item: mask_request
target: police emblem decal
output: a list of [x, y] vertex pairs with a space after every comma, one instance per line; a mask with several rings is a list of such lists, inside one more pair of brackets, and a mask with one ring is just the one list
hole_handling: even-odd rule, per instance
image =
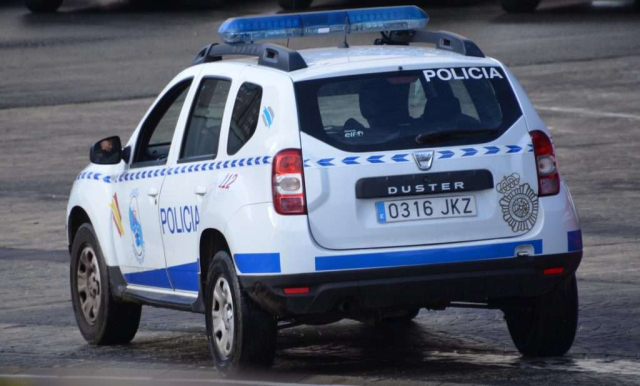
[[145, 244], [142, 229], [139, 207], [138, 206], [138, 191], [134, 190], [131, 195], [129, 210], [129, 220], [132, 237], [132, 244], [134, 255], [138, 263], [142, 264], [144, 260]]
[[519, 174], [515, 173], [508, 176], [505, 176], [501, 182], [497, 184], [496, 190], [503, 195], [499, 202], [501, 206], [504, 220], [511, 228], [513, 232], [521, 232], [530, 230], [536, 223], [538, 211], [538, 197], [528, 183], [520, 185], [520, 178]]

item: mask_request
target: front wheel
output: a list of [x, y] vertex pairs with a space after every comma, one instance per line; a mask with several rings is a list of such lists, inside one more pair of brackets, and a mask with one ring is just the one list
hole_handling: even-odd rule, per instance
[[507, 12], [512, 13], [527, 13], [535, 11], [541, 0], [501, 0], [501, 5], [503, 9]]
[[550, 293], [535, 300], [530, 307], [519, 309], [505, 310], [505, 317], [511, 337], [518, 350], [524, 355], [534, 357], [561, 356], [568, 352], [572, 345], [577, 331], [578, 317], [578, 295], [576, 279], [574, 275]]
[[99, 243], [92, 226], [84, 223], [78, 230], [74, 238], [71, 253], [70, 280], [73, 309], [79, 329], [87, 342], [97, 345], [120, 344], [128, 343], [134, 338], [139, 325], [141, 314], [141, 305], [120, 302], [111, 295], [108, 272]]
[[36, 13], [51, 13], [57, 11], [62, 4], [63, 0], [26, 0], [25, 5], [31, 12]]
[[231, 258], [227, 252], [221, 250], [214, 257], [210, 265], [205, 288], [206, 310], [206, 328], [209, 346], [215, 366], [219, 371], [225, 374], [234, 374], [241, 370], [246, 369], [266, 368], [272, 365], [275, 355], [277, 328], [277, 322], [274, 316], [258, 306], [240, 287]]

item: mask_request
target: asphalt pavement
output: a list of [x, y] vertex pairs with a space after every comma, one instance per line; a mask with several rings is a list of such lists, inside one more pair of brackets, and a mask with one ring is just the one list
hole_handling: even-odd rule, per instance
[[[580, 294], [580, 328], [573, 348], [566, 357], [540, 360], [522, 358], [512, 345], [501, 311], [457, 309], [422, 312], [410, 326], [377, 328], [350, 321], [319, 327], [299, 327], [280, 331], [274, 370], [264, 374], [245, 374], [239, 379], [223, 381], [212, 367], [204, 333], [204, 316], [145, 307], [140, 330], [134, 341], [128, 346], [92, 347], [84, 342], [73, 319], [68, 284], [68, 255], [64, 227], [65, 208], [72, 180], [88, 161], [88, 148], [95, 140], [114, 134], [127, 139], [157, 94], [174, 75], [187, 66], [201, 47], [217, 40], [215, 32], [223, 19], [243, 14], [280, 12], [275, 1], [239, 0], [219, 10], [194, 9], [175, 3], [149, 8], [124, 1], [67, 1], [58, 14], [34, 15], [14, 0], [0, 3], [0, 345], [0, 385], [46, 384], [50, 385], [251, 384], [287, 383], [302, 384], [404, 385], [421, 384], [549, 385], [558, 384], [640, 385], [640, 61], [640, 15], [626, 2], [543, 0], [540, 10], [532, 15], [506, 15], [495, 0], [487, 0], [468, 7], [452, 7], [444, 0], [421, 3], [430, 15], [429, 30], [448, 30], [473, 38], [487, 55], [503, 60], [519, 78], [554, 137], [561, 174], [570, 187], [581, 217], [586, 252], [577, 276]], [[365, 6], [366, 1], [317, 0], [315, 10]], [[340, 37], [291, 41], [292, 48], [339, 44]], [[369, 44], [375, 35], [350, 36], [351, 45]], [[375, 1], [382, 6], [401, 3], [392, 1]]]

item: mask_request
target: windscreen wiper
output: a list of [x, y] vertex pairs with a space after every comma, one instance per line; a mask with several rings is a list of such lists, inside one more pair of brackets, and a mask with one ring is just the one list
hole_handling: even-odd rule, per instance
[[458, 130], [438, 131], [426, 133], [422, 133], [418, 135], [415, 139], [416, 143], [421, 144], [425, 144], [427, 143], [441, 141], [453, 138], [469, 136], [486, 135], [494, 134], [498, 132], [498, 130], [492, 129], [478, 129], [474, 130], [470, 129], [466, 129], [462, 130]]

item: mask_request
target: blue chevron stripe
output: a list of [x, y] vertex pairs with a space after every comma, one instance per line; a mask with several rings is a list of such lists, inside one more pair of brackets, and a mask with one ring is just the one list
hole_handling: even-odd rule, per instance
[[[272, 156], [258, 156], [256, 157], [226, 160], [220, 161], [160, 168], [152, 170], [125, 172], [118, 175], [109, 176], [93, 171], [83, 171], [76, 176], [76, 180], [90, 180], [101, 181], [105, 183], [114, 183], [182, 174], [231, 168], [257, 166], [270, 164]], [[471, 157], [502, 154], [514, 154], [534, 151], [532, 144], [527, 144], [525, 148], [518, 145], [490, 146], [461, 148], [459, 152], [452, 150], [437, 150], [438, 159], [449, 159], [461, 157]], [[388, 155], [389, 159], [385, 161], [385, 155], [351, 156], [339, 158], [337, 161], [346, 166], [363, 165], [362, 159], [368, 164], [384, 164], [390, 162], [400, 163], [409, 162], [410, 153], [400, 153], [392, 155]], [[336, 167], [336, 157], [316, 159], [305, 159], [303, 164], [305, 168], [317, 166], [324, 167]]]
[[446, 151], [437, 151], [442, 155], [438, 158], [441, 159], [445, 159], [452, 158], [455, 154], [454, 152], [449, 150], [444, 150]]
[[371, 156], [366, 159], [368, 162], [373, 164], [386, 163], [381, 159], [385, 156], [383, 155], [373, 155], [375, 156]]
[[317, 160], [317, 164], [323, 166], [335, 166], [331, 161], [335, 159], [333, 158], [324, 158], [326, 159], [322, 159], [318, 161]]
[[498, 154], [496, 153], [500, 152], [500, 148], [496, 146], [489, 146], [484, 148], [488, 150], [487, 151], [485, 154], [485, 155]]
[[474, 148], [463, 148], [465, 149], [460, 149], [465, 153], [461, 156], [464, 157], [473, 156], [477, 154], [478, 152], [478, 150]]
[[360, 157], [356, 156], [351, 156], [353, 157], [347, 157], [342, 160], [343, 163], [347, 165], [355, 165], [359, 164], [356, 160]]
[[410, 154], [395, 154], [391, 159], [395, 162], [408, 162], [410, 161], [405, 158]]

